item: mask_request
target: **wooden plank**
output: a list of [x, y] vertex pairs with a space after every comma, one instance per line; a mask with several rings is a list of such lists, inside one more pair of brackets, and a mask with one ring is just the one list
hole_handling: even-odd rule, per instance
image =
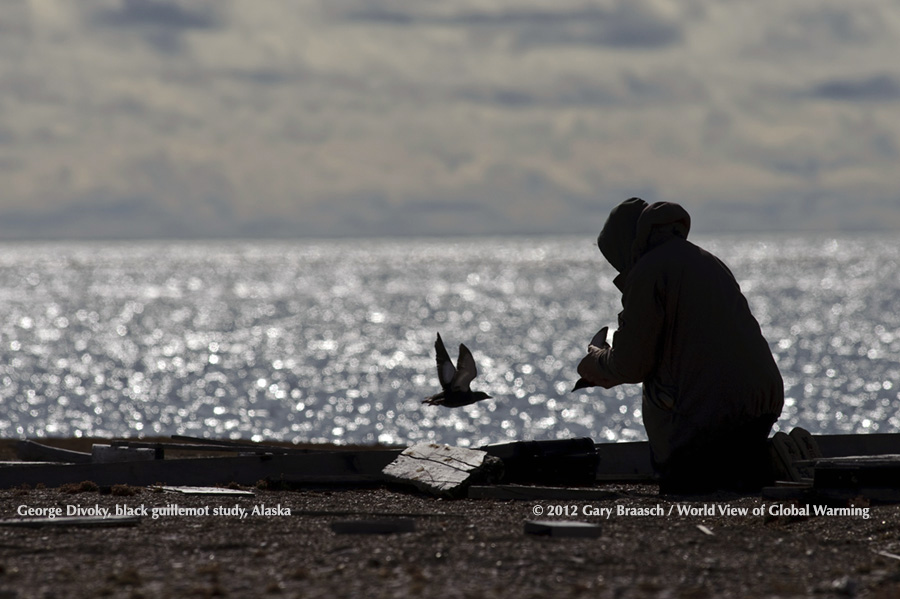
[[869, 456], [853, 456], [821, 459], [816, 462], [814, 469], [814, 487], [818, 489], [823, 488], [843, 488], [847, 489], [864, 488], [879, 488], [900, 490], [900, 455], [896, 454]]
[[868, 500], [873, 503], [882, 504], [889, 504], [900, 503], [900, 489], [895, 488], [875, 487], [858, 487], [856, 488], [820, 488], [812, 490], [812, 496], [814, 499], [834, 505], [845, 506], [848, 501], [861, 497]]
[[137, 516], [113, 516], [70, 517], [42, 518], [23, 518], [0, 520], [0, 526], [33, 528], [64, 527], [95, 528], [100, 527], [129, 527], [138, 525], [141, 518]]
[[900, 454], [900, 433], [873, 433], [871, 434], [846, 434], [824, 435], [813, 435], [824, 458], [838, 457], [889, 454]]
[[457, 496], [463, 494], [470, 484], [498, 477], [502, 469], [502, 461], [482, 451], [436, 444], [418, 444], [404, 450], [397, 458], [384, 468], [383, 473], [387, 480], [403, 484], [411, 485], [430, 494], [445, 496]]
[[[644, 441], [638, 442], [608, 443], [596, 443], [597, 461], [597, 481], [610, 482], [648, 482], [655, 479], [651, 463], [649, 444]], [[875, 433], [871, 434], [812, 434], [824, 458], [837, 457], [888, 454], [900, 454], [900, 433]]]
[[130, 462], [135, 461], [151, 461], [157, 459], [157, 451], [147, 448], [136, 448], [113, 446], [106, 444], [93, 444], [91, 456], [94, 463]]
[[52, 487], [89, 480], [101, 486], [120, 484], [143, 486], [162, 484], [177, 486], [207, 486], [226, 485], [233, 482], [250, 487], [261, 479], [298, 485], [371, 484], [385, 481], [381, 470], [400, 454], [399, 450], [377, 450], [318, 453], [312, 454], [211, 457], [100, 464], [31, 465], [27, 463], [0, 469], [0, 488], [9, 488], [26, 484], [35, 485], [40, 483]]
[[524, 525], [524, 531], [526, 534], [557, 537], [584, 538], [595, 538], [601, 536], [601, 526], [585, 522], [575, 521], [526, 521]]
[[331, 522], [331, 530], [337, 534], [388, 534], [414, 532], [416, 528], [414, 519], [405, 518], [399, 518], [397, 519], [357, 520]]
[[18, 440], [16, 446], [16, 452], [19, 459], [31, 462], [46, 462], [89, 463], [93, 460], [90, 453], [80, 452], [53, 447], [29, 440]]
[[173, 435], [171, 438], [177, 441], [187, 441], [193, 443], [209, 446], [215, 446], [221, 448], [230, 448], [234, 450], [240, 450], [267, 453], [288, 454], [292, 455], [314, 453], [314, 450], [300, 448], [286, 447], [270, 444], [220, 439], [209, 439], [201, 437], [197, 437], [181, 435]]
[[813, 496], [813, 490], [811, 485], [803, 486], [782, 486], [764, 487], [761, 492], [763, 498], [769, 500], [777, 500], [781, 501], [794, 500], [807, 500]]
[[589, 487], [549, 487], [543, 486], [509, 485], [504, 484], [487, 486], [473, 485], [468, 490], [468, 497], [472, 499], [521, 500], [560, 500], [583, 501], [606, 500], [615, 499], [621, 497], [620, 493]]
[[[209, 444], [198, 444], [159, 442], [147, 442], [124, 440], [114, 440], [109, 443], [114, 447], [118, 447], [152, 449], [159, 451], [171, 450], [176, 451], [211, 452], [239, 453], [244, 452], [249, 452], [249, 449], [238, 447], [224, 446], [220, 446]], [[273, 453], [270, 451], [264, 450], [260, 450], [255, 453]]]

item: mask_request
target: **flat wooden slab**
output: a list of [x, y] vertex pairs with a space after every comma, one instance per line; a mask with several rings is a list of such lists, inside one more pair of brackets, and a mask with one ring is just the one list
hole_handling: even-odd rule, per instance
[[385, 467], [383, 471], [385, 478], [391, 481], [411, 485], [430, 494], [448, 496], [459, 496], [471, 483], [488, 478], [502, 468], [502, 462], [483, 451], [435, 444], [419, 444], [406, 449], [392, 462]]
[[52, 487], [89, 480], [101, 486], [124, 484], [136, 486], [148, 486], [160, 483], [173, 486], [204, 486], [227, 485], [232, 482], [247, 486], [255, 485], [261, 479], [289, 484], [331, 485], [336, 484], [376, 484], [383, 481], [381, 470], [399, 454], [399, 450], [373, 450], [369, 451], [339, 451], [290, 455], [264, 455], [225, 457], [212, 457], [99, 464], [90, 463], [37, 465], [26, 462], [0, 469], [0, 488], [10, 488], [26, 484], [32, 485], [41, 484]]
[[468, 498], [475, 499], [520, 500], [567, 500], [578, 501], [611, 500], [621, 497], [618, 493], [591, 487], [558, 487], [515, 485], [499, 485], [481, 486], [475, 485], [468, 488]]

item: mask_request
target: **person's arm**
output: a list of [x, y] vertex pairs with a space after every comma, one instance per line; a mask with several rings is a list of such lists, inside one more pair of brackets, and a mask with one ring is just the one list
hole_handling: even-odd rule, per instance
[[612, 347], [599, 348], [592, 345], [588, 354], [578, 366], [578, 374], [593, 384], [608, 388], [625, 383], [638, 383], [643, 381], [655, 370], [661, 347], [661, 340], [665, 317], [664, 283], [660, 277], [633, 276], [628, 279], [623, 295], [623, 310], [619, 315], [618, 329], [614, 335]]

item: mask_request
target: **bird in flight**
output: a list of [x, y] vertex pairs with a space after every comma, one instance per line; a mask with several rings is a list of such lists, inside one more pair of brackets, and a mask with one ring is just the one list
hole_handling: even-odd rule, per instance
[[438, 405], [448, 407], [459, 407], [471, 404], [491, 397], [486, 392], [470, 390], [470, 384], [477, 376], [476, 364], [470, 351], [464, 344], [460, 344], [456, 368], [455, 368], [438, 332], [435, 345], [438, 376], [442, 391], [425, 399], [422, 403], [430, 405]]

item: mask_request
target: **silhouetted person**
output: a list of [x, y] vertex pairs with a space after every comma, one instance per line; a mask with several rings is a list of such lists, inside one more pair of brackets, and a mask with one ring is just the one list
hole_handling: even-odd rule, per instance
[[726, 489], [749, 491], [760, 488], [770, 477], [766, 439], [784, 404], [783, 381], [767, 343], [732, 273], [718, 258], [687, 240], [691, 218], [679, 204], [661, 202], [650, 205], [638, 198], [631, 198], [613, 209], [598, 238], [598, 248], [619, 274], [613, 281], [622, 293], [622, 307], [612, 345], [592, 346], [578, 367], [578, 374], [592, 384], [608, 388], [624, 383], [643, 383], [642, 415], [662, 493], [690, 493]]

